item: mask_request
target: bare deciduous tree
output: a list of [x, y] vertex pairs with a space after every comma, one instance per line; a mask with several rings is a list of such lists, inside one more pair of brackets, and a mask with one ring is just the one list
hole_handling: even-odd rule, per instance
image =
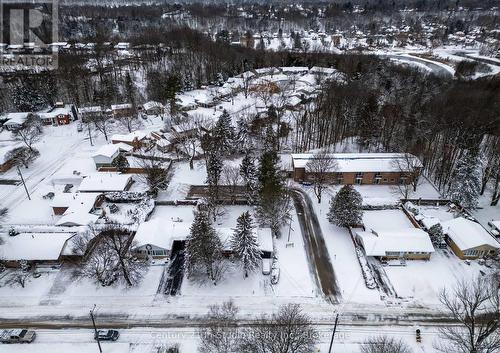
[[329, 175], [334, 172], [338, 169], [338, 165], [336, 161], [332, 155], [327, 153], [325, 150], [321, 150], [313, 155], [311, 159], [306, 165], [306, 170], [309, 175], [309, 179], [313, 184], [314, 188], [314, 192], [318, 200], [318, 203], [321, 203], [322, 192], [326, 186], [329, 180]]
[[230, 353], [238, 351], [237, 329], [236, 322], [236, 316], [239, 310], [231, 300], [218, 305], [210, 306], [206, 319], [208, 321], [208, 325], [200, 329], [200, 343], [198, 351], [201, 353]]
[[138, 163], [143, 172], [139, 177], [148, 185], [150, 194], [154, 196], [161, 190], [166, 188], [168, 182], [167, 178], [168, 174], [165, 164], [165, 159], [161, 155], [159, 151], [155, 149], [151, 149], [148, 154], [144, 153], [138, 157]]
[[223, 184], [229, 186], [230, 190], [229, 189], [230, 193], [231, 201], [234, 202], [237, 194], [237, 189], [240, 184], [241, 180], [240, 170], [239, 167], [235, 166], [224, 166], [222, 170], [222, 174]]
[[102, 113], [100, 114], [96, 114], [89, 118], [89, 122], [93, 123], [93, 124], [97, 130], [103, 134], [107, 142], [108, 140], [108, 135], [111, 122], [111, 116], [107, 114]]
[[146, 268], [146, 262], [135, 257], [131, 250], [135, 244], [131, 240], [131, 235], [129, 231], [123, 228], [118, 224], [110, 223], [101, 228], [94, 227], [85, 235], [75, 242], [75, 245], [88, 254], [84, 264], [80, 268], [77, 272], [81, 275], [92, 279], [104, 286], [108, 286], [120, 281], [125, 282], [129, 287], [138, 284], [142, 278]]
[[460, 279], [452, 290], [443, 289], [440, 294], [440, 300], [451, 316], [460, 325], [453, 325], [445, 326], [440, 329], [442, 340], [436, 345], [436, 349], [443, 352], [470, 353], [492, 353], [500, 351], [500, 284], [497, 278], [493, 277], [478, 277], [472, 280]]
[[261, 317], [255, 325], [244, 332], [238, 352], [245, 353], [311, 353], [315, 351], [315, 345], [317, 341], [317, 333], [312, 324], [309, 317], [302, 312], [300, 305], [296, 304], [287, 304], [280, 307], [279, 311], [270, 317]]
[[40, 119], [37, 115], [33, 114], [29, 114], [24, 122], [20, 127], [16, 128], [13, 132], [14, 137], [21, 140], [30, 150], [34, 150], [32, 145], [36, 142], [40, 140], [43, 131], [42, 124]]
[[422, 167], [420, 161], [413, 155], [408, 153], [404, 153], [400, 158], [395, 158], [392, 162], [392, 167], [400, 173], [401, 179], [395, 187], [397, 191], [402, 197], [406, 199], [410, 197], [417, 189], [421, 182], [420, 173], [421, 175]]
[[410, 347], [402, 341], [391, 337], [386, 336], [370, 337], [362, 343], [360, 349], [361, 353], [411, 353], [412, 351]]
[[21, 165], [28, 168], [31, 163], [41, 154], [36, 148], [30, 148], [23, 146], [22, 147], [18, 147], [8, 152], [5, 159], [12, 161], [13, 165]]

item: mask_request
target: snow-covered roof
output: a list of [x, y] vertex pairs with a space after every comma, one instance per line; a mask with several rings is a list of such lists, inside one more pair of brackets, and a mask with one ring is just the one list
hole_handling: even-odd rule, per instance
[[141, 223], [136, 232], [134, 239], [136, 243], [136, 247], [139, 247], [147, 245], [153, 245], [168, 250], [170, 250], [174, 240], [185, 240], [189, 234], [191, 224], [184, 222], [176, 222], [166, 219], [157, 218]]
[[0, 248], [0, 257], [8, 261], [24, 260], [33, 261], [43, 261], [58, 260], [61, 253], [68, 239], [69, 239], [75, 235], [75, 233], [21, 233], [15, 236], [2, 236], [4, 243]]
[[90, 113], [98, 113], [102, 112], [102, 107], [100, 106], [92, 106], [88, 107], [82, 107], [78, 108], [79, 113], [83, 114]]
[[143, 104], [143, 109], [145, 110], [147, 110], [158, 107], [160, 108], [162, 108], [165, 106], [159, 102], [153, 101], [149, 101]]
[[421, 222], [427, 230], [428, 229], [429, 229], [435, 225], [440, 223], [440, 219], [436, 217], [426, 217], [424, 216], [421, 220]]
[[382, 231], [378, 232], [358, 231], [356, 233], [357, 239], [362, 242], [363, 247], [367, 256], [384, 256], [389, 252], [419, 252], [430, 253], [434, 252], [434, 248], [428, 234], [423, 230], [416, 228], [408, 228], [395, 231]]
[[321, 74], [332, 75], [338, 72], [336, 69], [323, 67], [313, 66], [309, 71], [309, 72], [315, 74], [313, 73]]
[[133, 131], [133, 132], [126, 134], [116, 134], [112, 135], [111, 140], [114, 141], [121, 141], [132, 142], [137, 139], [138, 141], [142, 140], [148, 136], [148, 134], [142, 131]]
[[500, 221], [493, 221], [489, 222], [492, 226], [498, 230], [500, 230]]
[[[406, 168], [409, 164], [418, 167], [422, 167], [422, 164], [418, 158], [412, 155], [401, 153], [334, 153], [327, 155], [330, 157], [335, 159], [337, 163], [337, 168], [331, 172], [383, 172], [400, 171]], [[311, 159], [315, 158], [315, 154], [292, 154], [293, 166], [296, 168], [305, 168], [307, 164]], [[411, 159], [409, 163], [406, 162], [407, 155]]]
[[5, 117], [8, 121], [3, 125], [22, 125], [26, 120], [31, 112], [19, 112], [15, 113], [8, 113], [3, 116], [4, 119]]
[[131, 176], [126, 174], [97, 172], [89, 175], [83, 179], [79, 187], [79, 192], [103, 192], [120, 191], [124, 191], [131, 180]]
[[72, 115], [71, 107], [70, 105], [66, 105], [63, 107], [57, 107], [50, 111], [45, 113], [38, 113], [41, 119], [51, 119], [61, 115]]
[[111, 110], [117, 110], [126, 109], [130, 109], [132, 108], [132, 104], [128, 103], [125, 103], [121, 104], [111, 105]]
[[133, 147], [125, 143], [121, 142], [119, 143], [103, 145], [97, 151], [92, 154], [92, 157], [101, 156], [102, 156], [110, 158], [121, 151], [125, 152], [129, 152], [133, 150]]
[[99, 193], [63, 193], [55, 196], [51, 203], [52, 207], [68, 207], [60, 219], [56, 223], [57, 226], [77, 226], [86, 225], [90, 223], [94, 223], [99, 217], [98, 215], [90, 213], [94, 207], [96, 200], [101, 194]]
[[309, 71], [309, 68], [307, 67], [280, 67], [281, 71], [285, 73], [300, 73]]
[[488, 245], [498, 249], [500, 245], [480, 224], [461, 217], [456, 218], [442, 223], [444, 233], [450, 237], [457, 246], [463, 251], [484, 245]]

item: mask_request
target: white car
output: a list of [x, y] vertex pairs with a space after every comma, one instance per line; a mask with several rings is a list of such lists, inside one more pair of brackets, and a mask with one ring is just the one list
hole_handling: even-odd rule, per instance
[[265, 275], [269, 275], [271, 272], [271, 259], [265, 258], [263, 258], [262, 261], [262, 273]]

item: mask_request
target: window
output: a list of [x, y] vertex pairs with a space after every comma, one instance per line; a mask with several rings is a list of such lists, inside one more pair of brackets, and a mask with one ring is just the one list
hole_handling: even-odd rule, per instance
[[356, 178], [362, 178], [363, 177], [363, 173], [361, 172], [356, 172]]
[[407, 183], [407, 177], [403, 176], [404, 177], [400, 177], [399, 182], [399, 184], [404, 185], [408, 184]]
[[381, 172], [376, 172], [375, 174], [375, 178], [381, 178], [382, 177]]
[[337, 183], [339, 184], [343, 184], [343, 175], [342, 173], [338, 173], [337, 176]]

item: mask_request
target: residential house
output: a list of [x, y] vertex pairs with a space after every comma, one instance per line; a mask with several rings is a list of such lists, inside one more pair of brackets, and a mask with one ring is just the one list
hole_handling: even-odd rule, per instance
[[432, 253], [435, 251], [429, 236], [425, 231], [417, 228], [408, 228], [404, 229], [387, 231], [386, 230], [380, 231], [370, 230], [372, 231], [355, 231], [355, 237], [356, 241], [363, 249], [366, 255], [384, 259], [399, 259], [426, 260], [430, 259]]
[[86, 123], [102, 116], [103, 112], [103, 110], [101, 106], [91, 106], [87, 107], [82, 107], [78, 108], [78, 113], [79, 117], [82, 121], [82, 122]]
[[[328, 178], [332, 183], [339, 184], [356, 184], [360, 185], [364, 184], [385, 185], [407, 184], [419, 177], [422, 167], [422, 163], [413, 155], [401, 153], [335, 153], [328, 154], [326, 158], [332, 158], [335, 162], [335, 167], [326, 172]], [[292, 154], [292, 168], [291, 173], [295, 181], [307, 181], [311, 179], [311, 174], [307, 168], [308, 162], [317, 157], [313, 154]]]
[[16, 143], [9, 145], [0, 147], [0, 172], [5, 172], [9, 170], [13, 165], [13, 161], [8, 157], [9, 152], [16, 148], [23, 146], [24, 145], [17, 143]]
[[98, 172], [84, 177], [78, 189], [79, 192], [90, 192], [94, 193], [113, 192], [118, 192], [125, 191], [129, 190], [133, 182], [131, 175], [122, 174], [118, 173], [106, 172]]
[[129, 117], [133, 115], [134, 113], [132, 104], [128, 103], [123, 103], [125, 104], [121, 104], [111, 105], [111, 111], [114, 118]]
[[154, 258], [165, 258], [170, 256], [174, 241], [184, 241], [190, 233], [190, 228], [191, 224], [183, 222], [175, 222], [171, 220], [157, 218], [152, 220], [141, 223], [138, 228], [134, 237], [134, 242], [135, 246], [133, 250], [138, 257], [145, 258], [149, 257]]
[[54, 233], [21, 233], [14, 236], [10, 236], [4, 235], [0, 237], [3, 242], [2, 247], [2, 260], [6, 266], [15, 268], [20, 266], [21, 261], [27, 261], [30, 265], [41, 264], [56, 264], [61, 261], [61, 257], [66, 247], [70, 246], [71, 240], [75, 235], [75, 233], [62, 232]]
[[13, 131], [23, 126], [24, 122], [28, 119], [29, 115], [33, 113], [30, 112], [21, 112], [17, 113], [8, 113], [3, 116], [8, 120], [3, 125], [7, 130], [12, 131]]
[[148, 137], [147, 133], [140, 131], [135, 131], [128, 134], [116, 134], [111, 137], [112, 144], [125, 144], [131, 146], [135, 150], [139, 149], [145, 145], [147, 141]]
[[459, 217], [448, 221], [442, 222], [443, 231], [446, 236], [446, 241], [455, 254], [462, 259], [475, 259], [496, 254], [500, 248], [500, 243], [494, 238], [478, 223], [462, 217]]
[[104, 195], [100, 193], [58, 193], [51, 201], [51, 205], [54, 215], [65, 215], [74, 214], [76, 209], [80, 210], [85, 208], [85, 213], [91, 213], [96, 210], [100, 208], [104, 200]]
[[161, 103], [154, 101], [150, 101], [145, 103], [144, 103], [142, 107], [143, 108], [143, 112], [148, 115], [160, 115], [165, 113], [165, 107]]
[[118, 156], [123, 152], [128, 152], [133, 151], [134, 147], [128, 144], [120, 142], [116, 142], [116, 143], [104, 145], [95, 152], [92, 156], [97, 169], [104, 167], [109, 167], [113, 166], [113, 163]]
[[58, 102], [53, 109], [48, 112], [44, 113], [40, 113], [38, 114], [44, 125], [51, 125], [55, 126], [60, 125], [66, 125], [75, 119], [74, 118], [72, 109], [72, 105], [66, 105], [62, 102]]

